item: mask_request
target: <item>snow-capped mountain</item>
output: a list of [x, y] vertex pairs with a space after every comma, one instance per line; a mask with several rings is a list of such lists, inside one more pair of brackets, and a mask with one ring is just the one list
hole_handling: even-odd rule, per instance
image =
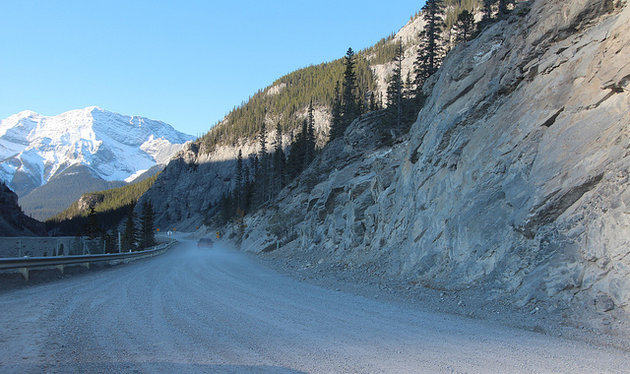
[[63, 173], [78, 170], [88, 171], [95, 178], [107, 182], [123, 181], [130, 182], [149, 170], [155, 170], [155, 166], [164, 165], [188, 141], [194, 138], [178, 131], [171, 126], [163, 122], [136, 116], [127, 116], [107, 111], [97, 107], [90, 107], [82, 109], [69, 111], [56, 116], [44, 116], [31, 111], [23, 111], [0, 121], [0, 179], [6, 182], [21, 198]]

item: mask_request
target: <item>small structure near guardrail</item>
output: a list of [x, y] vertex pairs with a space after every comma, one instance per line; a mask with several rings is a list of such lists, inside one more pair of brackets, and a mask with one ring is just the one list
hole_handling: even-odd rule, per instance
[[108, 254], [99, 254], [79, 255], [65, 256], [43, 257], [26, 257], [0, 258], [0, 271], [18, 271], [23, 275], [24, 279], [28, 281], [29, 277], [29, 271], [35, 269], [57, 268], [62, 274], [65, 266], [74, 265], [82, 265], [88, 267], [92, 264], [97, 263], [106, 263], [113, 264], [156, 256], [163, 253], [176, 243], [174, 240], [170, 242], [159, 244], [151, 249], [142, 251]]
[[90, 239], [86, 237], [0, 237], [0, 258], [17, 257], [29, 256], [30, 257], [42, 257], [72, 255], [99, 254], [105, 253], [101, 239]]

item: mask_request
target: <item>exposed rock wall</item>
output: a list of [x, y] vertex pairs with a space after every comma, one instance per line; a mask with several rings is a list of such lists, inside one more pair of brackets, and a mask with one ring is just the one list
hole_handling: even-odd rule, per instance
[[268, 209], [248, 218], [242, 248], [257, 251], [272, 248], [278, 242], [327, 261], [361, 267], [382, 277], [407, 279], [429, 287], [452, 290], [474, 287], [487, 291], [488, 298], [503, 298], [521, 305], [543, 303], [548, 306], [580, 306], [599, 311], [630, 311], [630, 130], [630, 8], [622, 1], [622, 8], [609, 13], [605, 1], [577, 0], [541, 0], [520, 4], [508, 19], [495, 24], [476, 39], [451, 51], [440, 71], [423, 87], [429, 96], [407, 140], [389, 150], [369, 142], [375, 122], [367, 117], [347, 131], [346, 138], [331, 143], [309, 171], [280, 195], [277, 209]]
[[[157, 179], [154, 185], [141, 198], [136, 207], [138, 214], [144, 201], [150, 201], [156, 213], [155, 225], [162, 229], [194, 230], [202, 224], [208, 214], [216, 213], [216, 208], [223, 194], [233, 189], [237, 155], [240, 150], [244, 159], [251, 158], [260, 151], [259, 139], [242, 139], [238, 144], [219, 145], [213, 150], [202, 149], [198, 143], [186, 144], [183, 150], [174, 157]], [[317, 107], [314, 111], [315, 132], [318, 145], [323, 146], [327, 137], [330, 120], [330, 115], [327, 108]], [[267, 138], [267, 150], [272, 149], [275, 136], [275, 124], [279, 119], [268, 116], [266, 120], [268, 129]], [[283, 134], [283, 144], [285, 148], [292, 142], [296, 134]], [[306, 108], [297, 114], [304, 119], [307, 115]], [[249, 166], [246, 159], [245, 165]]]

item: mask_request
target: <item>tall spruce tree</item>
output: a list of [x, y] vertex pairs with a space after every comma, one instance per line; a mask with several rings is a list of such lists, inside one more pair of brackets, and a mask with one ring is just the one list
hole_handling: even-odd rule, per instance
[[341, 102], [340, 83], [341, 82], [337, 81], [335, 87], [334, 95], [334, 99], [331, 111], [331, 124], [330, 128], [329, 141], [339, 137], [343, 136], [344, 129], [342, 124], [341, 115], [342, 106]]
[[399, 43], [394, 60], [394, 68], [388, 84], [387, 93], [387, 110], [392, 123], [395, 125], [397, 131], [400, 132], [402, 127], [403, 115], [403, 92], [402, 69], [402, 63], [403, 55], [402, 44]]
[[259, 136], [260, 153], [260, 157], [258, 161], [258, 169], [255, 177], [256, 181], [256, 191], [258, 196], [256, 205], [264, 204], [269, 198], [269, 160], [266, 143], [267, 141], [267, 131], [265, 122], [263, 119]]
[[307, 126], [306, 131], [304, 134], [305, 142], [304, 169], [311, 163], [315, 156], [315, 146], [314, 121], [314, 110], [313, 105], [311, 100], [308, 110], [307, 115]]
[[497, 1], [495, 0], [483, 0], [482, 6], [481, 8], [482, 18], [480, 22], [479, 23], [479, 31], [481, 31], [490, 24], [492, 23], [493, 14], [492, 9], [493, 4]]
[[469, 41], [474, 34], [475, 30], [475, 24], [474, 15], [467, 10], [463, 10], [458, 16], [457, 20], [454, 25], [455, 39], [457, 43]]
[[144, 202], [142, 207], [140, 225], [141, 223], [141, 235], [140, 248], [147, 248], [151, 247], [155, 245], [154, 220], [154, 213], [152, 204], [148, 201]]
[[422, 87], [427, 78], [434, 74], [438, 69], [440, 65], [443, 51], [441, 44], [441, 37], [444, 25], [443, 17], [444, 13], [444, 6], [441, 0], [427, 0], [422, 9], [425, 26], [420, 35], [421, 42], [417, 58], [414, 65], [416, 77], [415, 84], [417, 92], [415, 98], [419, 101], [422, 96]]
[[243, 211], [247, 212], [251, 211], [253, 205], [254, 185], [251, 179], [251, 175], [253, 175], [251, 168], [246, 165], [244, 167], [244, 179], [243, 202]]
[[350, 123], [360, 115], [359, 102], [357, 95], [357, 79], [355, 69], [355, 55], [353, 49], [349, 48], [344, 59], [344, 78], [342, 90], [341, 124], [343, 131], [350, 125]]
[[98, 218], [96, 214], [94, 205], [92, 204], [90, 207], [88, 215], [87, 220], [85, 231], [89, 239], [93, 239], [97, 238], [101, 230], [98, 223]]
[[121, 246], [123, 251], [127, 252], [131, 251], [136, 250], [136, 244], [138, 235], [137, 230], [135, 224], [135, 219], [134, 206], [132, 205], [129, 209], [125, 225], [125, 228], [121, 240]]
[[118, 251], [118, 247], [117, 238], [111, 230], [107, 230], [109, 231], [104, 231], [102, 235], [104, 243], [105, 251], [105, 253], [117, 253]]
[[304, 159], [305, 153], [305, 148], [307, 128], [307, 120], [305, 119], [302, 124], [301, 131], [297, 135], [294, 140], [291, 144], [289, 153], [287, 159], [287, 170], [289, 181], [295, 178], [301, 173], [304, 168], [305, 163]]
[[274, 142], [273, 165], [273, 170], [274, 176], [273, 180], [274, 192], [275, 193], [279, 192], [286, 184], [286, 160], [283, 148], [282, 132], [282, 128], [279, 121], [276, 126], [276, 130]]
[[377, 106], [376, 102], [375, 93], [373, 92], [370, 93], [369, 110], [371, 111], [375, 111], [377, 110]]
[[307, 160], [308, 152], [308, 119], [304, 119], [299, 136], [300, 141], [299, 144], [300, 149], [298, 151], [300, 155], [300, 171], [304, 170], [308, 164], [308, 158]]
[[224, 193], [220, 201], [221, 213], [221, 217], [224, 223], [228, 223], [234, 216], [234, 206], [232, 197], [230, 193]]
[[235, 173], [235, 188], [234, 186], [236, 200], [235, 203], [236, 207], [243, 209], [243, 192], [244, 188], [243, 161], [242, 152], [239, 148]]
[[405, 80], [403, 92], [403, 132], [408, 131], [410, 126], [414, 121], [418, 113], [418, 107], [413, 104], [417, 104], [415, 97], [416, 93], [411, 75], [411, 72], [408, 72]]

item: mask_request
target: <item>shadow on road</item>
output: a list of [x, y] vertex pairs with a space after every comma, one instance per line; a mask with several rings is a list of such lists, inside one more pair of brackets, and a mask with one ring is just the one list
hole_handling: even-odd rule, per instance
[[113, 363], [91, 362], [78, 365], [35, 365], [21, 364], [4, 366], [0, 365], [0, 370], [4, 373], [78, 373], [102, 372], [121, 373], [154, 372], [159, 373], [197, 373], [230, 374], [306, 374], [306, 372], [275, 366], [257, 365], [235, 365], [189, 364], [168, 362], [150, 363], [143, 363], [138, 366], [137, 363], [127, 362]]

